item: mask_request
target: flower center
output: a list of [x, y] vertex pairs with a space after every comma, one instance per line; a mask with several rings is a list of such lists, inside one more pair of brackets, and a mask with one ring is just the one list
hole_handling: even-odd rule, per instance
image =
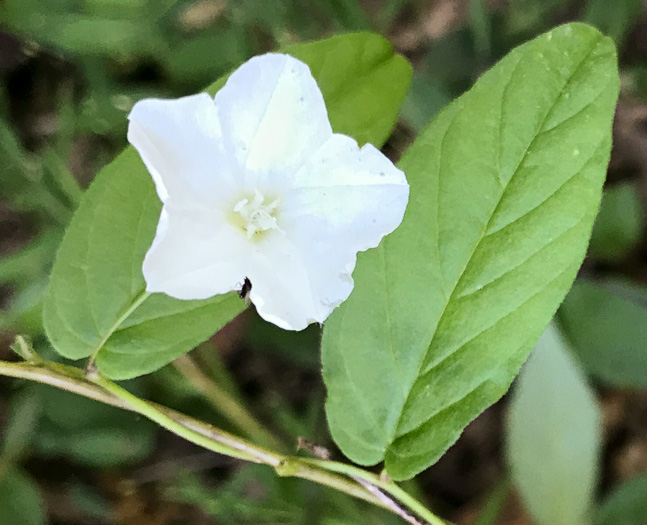
[[233, 209], [234, 214], [238, 214], [239, 218], [236, 222], [246, 231], [248, 239], [252, 238], [258, 233], [273, 229], [281, 230], [277, 224], [275, 213], [279, 205], [279, 198], [266, 204], [266, 198], [256, 189], [253, 199], [244, 198], [237, 203]]

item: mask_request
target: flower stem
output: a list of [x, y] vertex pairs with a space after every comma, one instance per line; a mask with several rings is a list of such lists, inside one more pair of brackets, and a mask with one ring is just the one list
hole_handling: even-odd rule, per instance
[[91, 368], [88, 374], [77, 368], [42, 360], [36, 356], [32, 361], [21, 363], [0, 361], [0, 375], [26, 379], [46, 384], [120, 408], [141, 414], [179, 436], [206, 449], [239, 459], [271, 466], [281, 476], [291, 476], [310, 480], [387, 509], [397, 514], [412, 524], [422, 524], [410, 512], [425, 520], [430, 525], [447, 525], [392, 481], [386, 481], [374, 474], [354, 466], [332, 461], [301, 458], [282, 454], [251, 443], [184, 414], [137, 397], [101, 375]]

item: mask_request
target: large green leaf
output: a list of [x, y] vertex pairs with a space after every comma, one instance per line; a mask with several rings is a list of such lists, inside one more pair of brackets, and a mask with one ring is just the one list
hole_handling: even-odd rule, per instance
[[589, 282], [576, 282], [559, 311], [559, 316], [564, 332], [572, 344], [575, 351], [588, 372], [610, 385], [623, 388], [647, 388], [647, 289], [627, 282], [607, 280], [600, 285]]
[[590, 522], [601, 450], [601, 412], [584, 375], [575, 362], [555, 324], [550, 324], [540, 339], [520, 375], [511, 399], [507, 429], [507, 454], [513, 479], [537, 525], [584, 525]]
[[[128, 148], [101, 172], [86, 193], [67, 231], [58, 253], [44, 304], [44, 320], [47, 333], [56, 350], [65, 357], [78, 359], [97, 354], [98, 368], [111, 378], [124, 379], [154, 371], [207, 338], [243, 309], [243, 304], [233, 293], [202, 301], [178, 301], [162, 294], [145, 295], [141, 267], [144, 255], [152, 242], [161, 207], [150, 177], [134, 149]], [[291, 54], [309, 63], [322, 88], [334, 129], [356, 137], [360, 142], [369, 141], [380, 145], [391, 131], [410, 80], [410, 66], [402, 57], [395, 55], [389, 43], [377, 35], [364, 33], [347, 35], [289, 48]], [[213, 93], [225, 82], [221, 79], [207, 90]]]
[[409, 478], [431, 464], [457, 439], [465, 425], [506, 391], [515, 374], [566, 294], [583, 259], [598, 205], [610, 150], [612, 117], [619, 87], [614, 43], [589, 26], [572, 24], [558, 28], [514, 50], [488, 73], [466, 94], [442, 111], [407, 152], [400, 164], [411, 185], [410, 202], [402, 225], [376, 249], [360, 255], [355, 273], [355, 289], [348, 301], [335, 311], [324, 327], [323, 348], [324, 377], [328, 390], [327, 413], [332, 435], [345, 454], [360, 464], [373, 464], [385, 459], [387, 472], [395, 479]]

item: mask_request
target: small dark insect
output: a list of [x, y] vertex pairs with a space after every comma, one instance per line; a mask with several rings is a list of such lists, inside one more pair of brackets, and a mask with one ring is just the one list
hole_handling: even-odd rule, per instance
[[239, 297], [245, 301], [245, 303], [249, 303], [249, 295], [251, 291], [252, 287], [251, 280], [250, 282], [249, 278], [245, 277], [245, 279], [240, 291], [239, 292]]

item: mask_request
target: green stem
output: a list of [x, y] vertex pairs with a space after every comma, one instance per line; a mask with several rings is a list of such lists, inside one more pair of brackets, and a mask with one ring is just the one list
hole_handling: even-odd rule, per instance
[[383, 479], [377, 475], [352, 465], [327, 460], [309, 459], [303, 460], [324, 469], [328, 471], [346, 475], [354, 479], [361, 479], [389, 494], [398, 501], [403, 504], [409, 509], [425, 520], [431, 525], [448, 525], [448, 523], [435, 515], [431, 512], [423, 505], [392, 481]]
[[216, 409], [222, 415], [248, 438], [262, 445], [278, 449], [283, 448], [276, 438], [259, 423], [251, 413], [224, 389], [206, 375], [189, 356], [185, 355], [172, 362], [175, 367]]
[[151, 420], [175, 434], [206, 449], [222, 454], [248, 461], [255, 461], [254, 456], [238, 448], [231, 447], [210, 438], [186, 426], [179, 423], [173, 418], [162, 411], [158, 410], [147, 402], [135, 396], [126, 390], [97, 373], [91, 373], [88, 376], [91, 381], [116, 397], [127, 403], [138, 413], [145, 416]]
[[[403, 509], [402, 505], [425, 520], [431, 525], [447, 525], [417, 501], [391, 481], [385, 481], [376, 475], [354, 466], [331, 461], [307, 459], [289, 456], [258, 446], [203, 422], [163, 406], [140, 399], [94, 371], [87, 373], [77, 368], [41, 360], [19, 363], [0, 361], [0, 375], [31, 380], [47, 384], [120, 408], [138, 413], [191, 442], [210, 450], [243, 460], [272, 466], [280, 476], [291, 476], [310, 480], [387, 509], [399, 515], [412, 524], [421, 523]], [[389, 494], [394, 500], [385, 497], [383, 493]]]

